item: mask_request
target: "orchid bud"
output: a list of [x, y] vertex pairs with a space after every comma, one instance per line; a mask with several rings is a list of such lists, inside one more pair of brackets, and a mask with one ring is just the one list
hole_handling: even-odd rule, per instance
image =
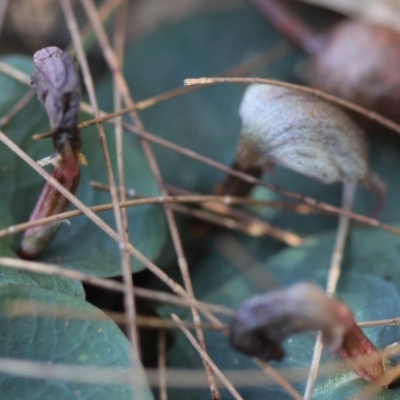
[[370, 381], [375, 381], [384, 374], [382, 357], [360, 328], [356, 325], [353, 314], [347, 306], [334, 298], [330, 297], [315, 285], [308, 283], [299, 283], [285, 289], [273, 291], [251, 298], [242, 304], [230, 324], [230, 342], [233, 348], [248, 355], [256, 357], [266, 361], [273, 360], [281, 360], [285, 355], [285, 351], [281, 343], [284, 339], [293, 334], [308, 331], [321, 331], [324, 342], [331, 351], [335, 351], [360, 377]]
[[[386, 186], [376, 175], [371, 173], [368, 163], [368, 146], [364, 131], [352, 121], [350, 117], [338, 108], [313, 96], [296, 90], [270, 85], [253, 84], [247, 88], [239, 109], [242, 125], [234, 168], [247, 172], [251, 169], [267, 169], [273, 163], [318, 180], [323, 183], [346, 182], [359, 184], [376, 193], [384, 200], [386, 193]], [[245, 195], [244, 191], [232, 193], [237, 179], [232, 177], [220, 185], [218, 191], [225, 194]]]
[[[80, 133], [77, 124], [80, 102], [80, 83], [77, 63], [73, 56], [55, 47], [47, 47], [35, 53], [34, 58], [35, 67], [31, 81], [32, 90], [44, 107], [48, 115], [53, 132], [52, 136], [55, 152], [52, 156], [38, 162], [42, 165], [53, 164], [54, 168], [51, 175], [73, 194], [78, 187], [80, 176], [80, 165], [84, 159], [81, 153], [81, 142]], [[50, 242], [60, 226], [59, 222], [48, 225], [31, 228], [26, 231], [19, 250], [20, 256], [24, 258], [32, 258]], [[30, 217], [30, 221], [57, 214], [64, 211], [69, 204], [68, 200], [51, 185], [46, 183], [33, 212]]]

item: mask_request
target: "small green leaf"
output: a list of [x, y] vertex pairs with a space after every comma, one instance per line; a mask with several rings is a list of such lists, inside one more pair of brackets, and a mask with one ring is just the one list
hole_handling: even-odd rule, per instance
[[[63, 225], [54, 240], [40, 256], [40, 260], [53, 262], [89, 273], [102, 276], [113, 276], [121, 274], [120, 252], [116, 243], [84, 216], [70, 219], [71, 226]], [[23, 161], [4, 145], [0, 143], [0, 187], [6, 188], [0, 197], [0, 228], [26, 221], [29, 217], [44, 185], [44, 180]], [[45, 111], [35, 98], [4, 127], [3, 132], [32, 157], [38, 160], [53, 153], [53, 147], [50, 139], [35, 142], [31, 139], [33, 134], [50, 130]], [[131, 228], [130, 233], [130, 241], [151, 260], [156, 260], [167, 241], [167, 230], [162, 208], [155, 206], [130, 208], [128, 214]], [[81, 179], [77, 197], [89, 206], [111, 202], [110, 194], [90, 188], [89, 181], [107, 182], [107, 174], [96, 128], [91, 128], [82, 133], [83, 146], [82, 150], [89, 162], [89, 167], [82, 166]], [[156, 184], [137, 138], [126, 137], [124, 148], [127, 187], [134, 189], [138, 193], [150, 196], [158, 195]], [[0, 115], [10, 110], [17, 100], [31, 89], [0, 73], [0, 83], [3, 93], [0, 97]], [[2, 60], [27, 73], [32, 72], [32, 61], [22, 57], [6, 57]], [[115, 141], [112, 126], [105, 126], [114, 171], [116, 171], [116, 152]], [[115, 229], [113, 211], [107, 211], [99, 215]], [[7, 243], [15, 250], [18, 246], [20, 237], [7, 238]], [[132, 270], [137, 271], [143, 269], [143, 265], [133, 259]], [[112, 92], [102, 92], [99, 97], [112, 97]]]
[[[31, 360], [53, 364], [69, 364], [73, 370], [74, 365], [85, 366], [127, 368], [130, 364], [130, 344], [118, 327], [99, 310], [80, 299], [24, 285], [0, 285], [0, 292], [0, 357]], [[144, 372], [137, 357], [133, 362], [138, 379], [144, 385], [133, 390], [127, 386], [107, 384], [97, 385], [45, 379], [41, 380], [0, 374], [0, 390], [4, 399], [30, 400], [34, 399], [47, 400], [95, 399], [102, 400], [120, 400], [131, 399], [141, 391], [144, 399], [154, 399], [147, 384]], [[21, 310], [24, 304], [33, 307], [32, 316], [13, 315], [13, 310]], [[33, 311], [36, 303], [45, 307], [42, 311]], [[72, 314], [65, 316], [58, 314], [67, 308]], [[12, 307], [13, 302], [22, 302]]]

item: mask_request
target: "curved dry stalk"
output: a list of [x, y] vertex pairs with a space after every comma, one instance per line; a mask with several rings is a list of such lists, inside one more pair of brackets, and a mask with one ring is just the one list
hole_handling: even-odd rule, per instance
[[[198, 204], [211, 202], [225, 204], [241, 204], [263, 206], [268, 207], [272, 204], [268, 201], [256, 200], [246, 198], [226, 196], [216, 195], [188, 195], [185, 196], [148, 197], [141, 199], [129, 200], [119, 203], [120, 207], [124, 208], [144, 205], [157, 204], [163, 204], [190, 203]], [[48, 224], [54, 222], [69, 219], [86, 213], [80, 210], [67, 211], [56, 215], [10, 226], [0, 230], [0, 238], [3, 237], [16, 234], [29, 228]], [[112, 210], [113, 206], [111, 203], [88, 207], [86, 208], [94, 213]]]
[[175, 204], [173, 204], [169, 207], [174, 211], [196, 218], [203, 221], [209, 222], [215, 225], [218, 225], [231, 230], [235, 230], [243, 233], [249, 236], [256, 237], [266, 236], [271, 237], [286, 244], [287, 245], [296, 247], [302, 245], [303, 239], [299, 236], [290, 232], [274, 227], [263, 221], [243, 221], [228, 217], [223, 217], [205, 210], [199, 210], [191, 207]]
[[[298, 246], [302, 244], [303, 240], [301, 237], [289, 231], [274, 227], [265, 221], [249, 215], [244, 212], [240, 211], [221, 203], [207, 202], [200, 204], [205, 210], [199, 210], [175, 204], [168, 205], [172, 210], [189, 215], [202, 220], [231, 229], [240, 231], [251, 236], [261, 236], [263, 235], [270, 236], [291, 246]], [[108, 186], [98, 182], [91, 182], [91, 186], [99, 190], [110, 191]], [[186, 195], [196, 195], [198, 194], [182, 189], [174, 188], [175, 193]], [[218, 214], [221, 214], [232, 218], [220, 217]], [[133, 197], [144, 197], [135, 194]], [[167, 185], [169, 192], [171, 192], [169, 184]], [[282, 205], [278, 202], [270, 202], [272, 203]], [[206, 210], [213, 210], [212, 213]], [[125, 190], [125, 194], [129, 193]]]
[[323, 99], [353, 111], [392, 130], [398, 134], [400, 134], [400, 125], [387, 118], [377, 113], [367, 109], [354, 103], [340, 98], [322, 91], [304, 86], [272, 79], [260, 78], [234, 78], [230, 77], [224, 78], [212, 78], [205, 77], [201, 78], [190, 78], [184, 80], [184, 86], [201, 85], [210, 85], [231, 83], [243, 83], [248, 84], [252, 83], [267, 84], [297, 90]]

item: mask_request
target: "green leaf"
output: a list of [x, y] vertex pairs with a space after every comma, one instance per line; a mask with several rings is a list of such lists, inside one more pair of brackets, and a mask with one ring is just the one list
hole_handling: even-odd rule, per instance
[[[84, 366], [126, 368], [130, 366], [130, 344], [118, 327], [99, 310], [80, 299], [24, 285], [0, 285], [0, 334], [2, 338], [0, 345], [0, 357], [31, 360], [53, 364], [69, 364], [72, 370], [75, 365]], [[0, 389], [3, 398], [27, 400], [39, 399], [44, 400], [98, 399], [110, 400], [121, 400], [130, 399], [141, 390], [144, 399], [154, 399], [147, 384], [144, 372], [137, 357], [133, 362], [139, 382], [143, 382], [143, 389], [135, 388], [134, 394], [129, 386], [106, 384], [97, 385], [45, 379], [41, 380], [0, 374]], [[12, 310], [21, 310], [24, 304], [12, 307], [14, 301], [22, 301], [26, 304], [44, 304], [45, 309], [30, 316], [12, 316]], [[70, 316], [58, 316], [66, 308], [71, 311]]]
[[[35, 287], [39, 287], [45, 289], [78, 297], [84, 298], [85, 294], [82, 282], [66, 278], [55, 276], [10, 268], [0, 266], [0, 285], [5, 284], [24, 284]], [[7, 246], [3, 240], [0, 240], [0, 256], [5, 257], [18, 258], [18, 256]]]
[[[276, 280], [285, 286], [295, 282], [307, 280], [316, 282], [325, 287], [330, 256], [334, 245], [334, 232], [310, 238], [299, 248], [287, 249], [271, 257], [271, 249], [259, 245], [255, 246], [253, 240], [241, 240], [244, 251], [250, 253], [259, 263], [252, 265], [246, 265], [246, 274], [233, 263], [240, 263], [233, 252], [233, 262], [221, 255], [219, 251], [220, 245], [213, 246], [214, 250], [204, 261], [192, 269], [192, 281], [197, 299], [234, 308], [245, 300], [274, 286]], [[399, 238], [380, 231], [355, 229], [352, 233], [346, 252], [346, 257], [338, 289], [337, 296], [349, 305], [355, 314], [357, 321], [369, 321], [397, 317], [399, 313], [400, 295], [399, 289], [400, 277], [399, 268]], [[233, 351], [230, 347], [226, 336], [220, 333], [206, 332], [207, 349], [210, 356], [222, 370], [256, 369], [257, 367], [251, 359]], [[368, 384], [351, 373], [344, 373], [318, 379], [314, 399], [329, 399], [348, 398]], [[277, 368], [302, 368], [305, 375], [310, 365], [315, 335], [310, 333], [294, 336], [285, 341], [284, 345], [288, 355], [281, 363], [270, 363]], [[178, 335], [168, 354], [168, 365], [172, 368], [203, 368], [199, 356], [183, 335]], [[394, 326], [365, 329], [366, 334], [378, 348], [382, 348], [398, 340], [400, 328]], [[257, 400], [263, 398], [286, 399], [291, 398], [277, 386], [238, 389], [244, 398]], [[187, 399], [206, 399], [209, 394], [206, 390], [171, 391], [176, 396], [180, 395]], [[399, 396], [398, 389], [382, 391], [375, 399], [393, 399]], [[174, 308], [164, 305], [159, 305], [159, 312], [164, 316], [169, 316]], [[337, 359], [325, 350], [321, 363], [326, 363]], [[179, 310], [180, 317], [190, 320], [190, 312]], [[300, 392], [304, 392], [304, 381], [294, 385]]]
[[[63, 225], [54, 240], [38, 259], [53, 262], [80, 270], [87, 273], [103, 276], [113, 276], [121, 274], [119, 246], [84, 216], [71, 219], [71, 226]], [[26, 221], [32, 210], [44, 185], [44, 180], [23, 161], [0, 143], [0, 187], [5, 188], [0, 199], [0, 226], [4, 227]], [[51, 140], [36, 142], [31, 139], [34, 133], [48, 131], [50, 127], [45, 112], [37, 100], [33, 100], [3, 129], [5, 133], [34, 159], [40, 159], [51, 154], [53, 150]], [[131, 208], [128, 212], [131, 229], [130, 234], [130, 241], [151, 260], [156, 260], [167, 241], [167, 230], [162, 209], [156, 206]], [[89, 167], [82, 166], [80, 186], [77, 192], [77, 197], [89, 206], [111, 202], [110, 194], [90, 188], [89, 181], [107, 182], [107, 176], [96, 128], [90, 128], [83, 135], [83, 151], [89, 162]], [[155, 182], [140, 146], [136, 138], [126, 137], [124, 148], [127, 187], [132, 188], [142, 195], [153, 196], [158, 194]], [[6, 113], [15, 103], [22, 96], [30, 89], [1, 74], [0, 83], [3, 94], [0, 98], [0, 115]], [[2, 60], [28, 73], [32, 72], [32, 62], [22, 57], [7, 57]], [[106, 126], [110, 154], [112, 159], [114, 173], [116, 170], [115, 141], [112, 126]], [[109, 210], [99, 215], [115, 229], [113, 212]], [[15, 249], [18, 245], [19, 237], [7, 238], [7, 243]], [[132, 270], [136, 272], [144, 267], [135, 259], [132, 264]], [[99, 97], [112, 97], [112, 92], [102, 92]]]

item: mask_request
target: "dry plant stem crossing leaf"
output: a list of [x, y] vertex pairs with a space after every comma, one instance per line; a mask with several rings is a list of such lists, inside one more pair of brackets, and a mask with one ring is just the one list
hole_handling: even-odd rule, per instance
[[[301, 237], [291, 232], [276, 228], [261, 220], [219, 202], [206, 202], [199, 205], [205, 209], [214, 211], [211, 213], [207, 211], [199, 210], [175, 204], [170, 205], [171, 210], [190, 215], [196, 218], [232, 229], [238, 230], [252, 236], [258, 236], [265, 235], [273, 237], [291, 246], [299, 246], [304, 241]], [[108, 186], [98, 182], [91, 182], [91, 186], [97, 189], [101, 190], [110, 191]], [[191, 195], [196, 195], [195, 193], [179, 188], [173, 188], [172, 192], [176, 194]], [[233, 218], [222, 218], [215, 214], [222, 214]], [[171, 194], [171, 188], [168, 184], [168, 190]], [[136, 195], [132, 197], [142, 198]], [[129, 192], [125, 190], [125, 195]]]
[[[80, 84], [77, 63], [72, 56], [55, 47], [49, 47], [36, 52], [34, 56], [35, 68], [32, 77], [31, 86], [36, 96], [45, 108], [48, 115], [53, 133], [53, 141], [55, 153], [48, 162], [55, 165], [51, 175], [73, 194], [79, 185], [80, 174], [81, 140], [77, 122], [80, 99]], [[18, 252], [22, 258], [32, 258], [44, 248], [52, 239], [59, 228], [59, 224], [55, 223], [48, 226], [28, 229], [25, 233]], [[69, 203], [67, 199], [47, 182], [30, 217], [31, 220], [56, 214], [65, 210]]]
[[168, 400], [167, 391], [167, 385], [166, 362], [166, 334], [165, 330], [160, 330], [158, 337], [158, 359], [159, 381], [159, 396], [160, 400]]
[[[348, 341], [348, 334], [345, 338], [343, 348], [338, 351], [338, 354], [351, 365], [352, 369], [360, 376], [367, 380], [376, 381], [383, 372], [383, 361], [379, 353], [368, 339], [363, 333], [359, 327], [353, 327], [351, 333], [354, 337]], [[331, 264], [329, 270], [326, 291], [328, 295], [333, 296], [340, 276], [342, 260], [350, 221], [347, 217], [340, 216], [335, 245], [331, 259]], [[314, 349], [313, 356], [304, 396], [306, 400], [310, 400], [312, 397], [317, 377], [322, 350], [322, 335], [318, 334]], [[351, 210], [354, 198], [356, 187], [352, 184], [344, 184], [342, 205], [344, 209]], [[357, 361], [362, 355], [368, 355], [368, 358], [362, 360], [362, 364]]]
[[[124, 284], [112, 280], [100, 278], [84, 274], [78, 271], [60, 267], [57, 265], [49, 264], [4, 257], [0, 257], [0, 266], [35, 272], [60, 276], [81, 281], [102, 288], [119, 292], [124, 293]], [[164, 292], [135, 287], [135, 295], [144, 298], [161, 302], [165, 302], [185, 307], [196, 307], [201, 312], [208, 310], [214, 313], [232, 317], [234, 315], [234, 311], [226, 307], [197, 301], [195, 298], [188, 301], [177, 296]], [[377, 321], [382, 324], [388, 321]]]
[[194, 337], [183, 324], [181, 319], [175, 314], [171, 314], [172, 319], [176, 322], [182, 331], [193, 346], [196, 349], [203, 361], [207, 363], [216, 375], [221, 381], [227, 389], [236, 400], [243, 400], [242, 396], [238, 392], [225, 376], [222, 372], [215, 364], [204, 350], [202, 346], [198, 343]]
[[105, 383], [116, 385], [126, 385], [132, 383], [132, 374], [134, 377], [134, 384], [135, 388], [147, 387], [147, 382], [143, 382], [141, 379], [137, 378], [142, 376], [142, 370], [135, 367], [128, 369], [123, 369], [112, 367], [89, 367], [74, 365], [72, 369], [70, 364], [63, 364], [23, 360], [12, 358], [0, 358], [0, 372], [6, 374], [17, 376], [23, 376], [31, 378], [72, 382], [80, 382], [84, 384], [96, 384], [101, 385]]
[[[80, 0], [83, 5], [100, 42], [104, 56], [112, 72], [115, 83], [125, 103], [129, 107], [134, 106], [134, 102], [121, 69], [121, 65], [111, 47], [107, 36], [102, 25], [98, 15], [97, 10], [92, 0]], [[164, 210], [172, 238], [185, 287], [189, 295], [194, 297], [193, 289], [189, 272], [188, 264], [185, 256], [182, 244], [173, 212], [168, 206], [164, 206]], [[159, 189], [163, 196], [169, 195], [164, 186], [161, 174], [153, 152], [149, 144], [145, 139], [141, 139], [142, 146], [154, 176], [155, 176]], [[205, 362], [204, 364], [208, 380], [210, 384], [210, 390], [212, 394], [212, 398], [216, 400], [220, 399], [220, 394], [217, 387], [209, 366]], [[132, 120], [140, 130], [144, 130], [143, 124], [135, 111], [131, 111], [130, 116]], [[197, 328], [196, 333], [203, 348], [206, 352], [205, 338], [201, 328]], [[193, 307], [192, 312], [194, 322], [200, 325], [201, 321], [197, 310]]]
[[[107, 367], [89, 367], [76, 365], [72, 369], [70, 364], [63, 364], [59, 363], [50, 365], [46, 363], [8, 358], [0, 358], [0, 372], [11, 375], [42, 379], [56, 380], [74, 382], [80, 382], [86, 384], [104, 384], [105, 380], [108, 384], [121, 385], [125, 385], [130, 383], [130, 369], [119, 369]], [[181, 388], [190, 387], [204, 387], [204, 380], [200, 378], [199, 370], [191, 371], [179, 369], [167, 369], [169, 387]], [[267, 381], [264, 373], [256, 371], [242, 370], [228, 371], [227, 375], [241, 387], [246, 387], [258, 385], [269, 385], [276, 382], [271, 379]], [[147, 369], [148, 378], [151, 386], [158, 387], [159, 383], [159, 370]], [[296, 371], [295, 377], [290, 370], [285, 372], [285, 376], [294, 381], [300, 376], [302, 380], [304, 376]], [[327, 375], [332, 374], [332, 369], [328, 369]], [[293, 397], [298, 400], [302, 400], [302, 396]], [[333, 371], [337, 371], [337, 365], [334, 365]], [[138, 381], [139, 388], [143, 382]]]
[[[132, 345], [132, 351], [131, 356], [132, 362], [139, 353], [137, 334], [134, 322], [135, 312], [132, 276], [129, 257], [125, 256], [129, 242], [125, 240], [126, 236], [124, 230], [121, 212], [118, 202], [118, 195], [117, 191], [105, 134], [103, 126], [97, 123], [98, 132], [106, 166], [114, 212], [118, 235], [118, 243], [120, 248], [122, 263], [122, 271], [125, 287], [125, 297], [126, 311], [129, 317], [129, 321], [127, 324], [128, 335]], [[85, 84], [95, 116], [99, 118], [99, 110], [93, 82], [85, 53], [82, 44], [76, 20], [73, 11], [70, 0], [62, 0], [61, 4], [70, 34], [81, 65]], [[140, 399], [144, 396], [140, 391]], [[134, 382], [134, 378], [132, 374], [132, 385]]]
[[[269, 201], [255, 200], [246, 198], [214, 195], [215, 196], [197, 195], [189, 195], [185, 196], [149, 197], [141, 199], [127, 201], [119, 203], [120, 207], [124, 208], [128, 207], [153, 204], [162, 204], [167, 203], [173, 206], [177, 203], [190, 203], [215, 202], [220, 202], [223, 204], [242, 204], [263, 206], [268, 207], [271, 205]], [[78, 210], [64, 212], [50, 217], [43, 218], [33, 221], [10, 226], [7, 228], [0, 230], [0, 238], [3, 237], [19, 233], [29, 228], [48, 224], [52, 222], [61, 221], [84, 214], [85, 212]], [[95, 213], [112, 210], [114, 206], [110, 203], [96, 206], [88, 207], [89, 210]]]
[[[3, 310], [8, 316], [12, 318], [37, 316], [35, 318], [43, 318], [47, 316], [55, 316], [59, 319], [96, 321], [100, 322], [104, 322], [110, 319], [119, 324], [127, 323], [129, 318], [124, 313], [114, 312], [103, 310], [104, 315], [96, 315], [91, 311], [78, 310], [72, 307], [59, 305], [56, 311], [46, 302], [30, 300], [10, 300]], [[163, 318], [144, 316], [136, 316], [136, 322], [137, 326], [155, 329], [175, 329], [179, 326], [172, 320]], [[218, 326], [211, 324], [206, 324], [201, 326], [204, 329], [216, 331], [226, 331], [226, 325]], [[192, 329], [196, 327], [194, 323], [190, 321], [183, 321], [184, 325], [188, 328]]]
[[[123, 151], [123, 139], [122, 116], [116, 120], [115, 129], [116, 142], [117, 162], [118, 173], [120, 192], [120, 201], [126, 201], [125, 188], [125, 177]], [[123, 53], [125, 36], [127, 24], [127, 18], [129, 11], [128, 2], [125, 0], [118, 10], [115, 23], [115, 47], [121, 61], [123, 60]], [[124, 297], [125, 308], [135, 324], [136, 307], [134, 295], [131, 299], [130, 297], [133, 293], [126, 293]], [[126, 207], [121, 209], [121, 217], [123, 228], [124, 241], [129, 243], [129, 227]], [[123, 270], [126, 273], [131, 270], [131, 257], [128, 251], [121, 249], [122, 264]], [[121, 100], [120, 93], [114, 81], [114, 107], [117, 112], [121, 107]], [[140, 350], [139, 335], [137, 331], [135, 333], [137, 344], [137, 350]], [[134, 285], [134, 281], [133, 274], [131, 274], [132, 285]]]

